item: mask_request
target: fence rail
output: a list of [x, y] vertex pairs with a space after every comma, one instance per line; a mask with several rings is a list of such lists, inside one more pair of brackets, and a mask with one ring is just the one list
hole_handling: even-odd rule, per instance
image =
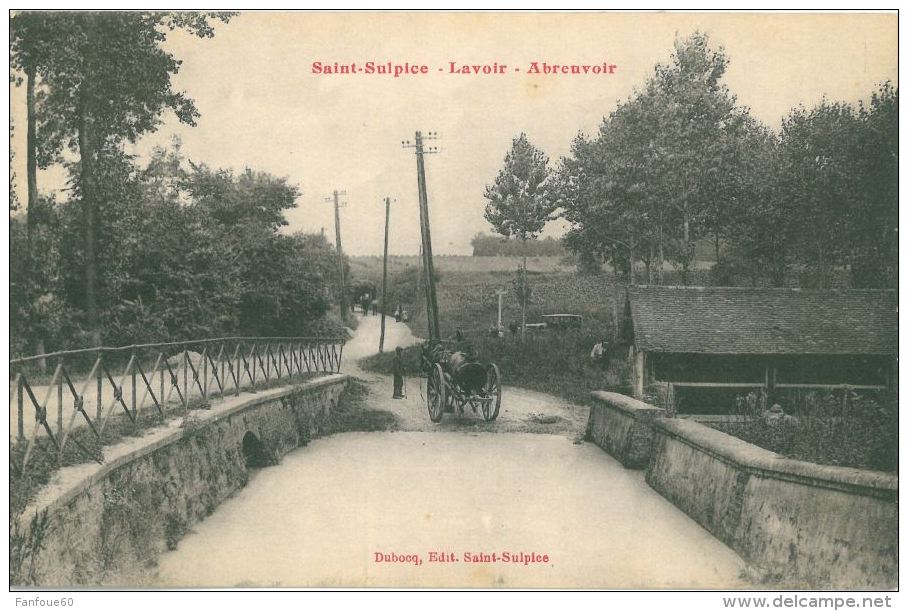
[[[297, 375], [312, 373], [331, 373], [340, 371], [344, 340], [338, 338], [278, 337], [230, 337], [193, 341], [70, 350], [10, 360], [10, 391], [11, 419], [15, 419], [16, 444], [27, 444], [21, 466], [24, 471], [41, 437], [48, 439], [60, 462], [67, 444], [72, 443], [95, 461], [98, 457], [80, 444], [71, 434], [79, 426], [87, 427], [99, 441], [112, 415], [123, 413], [134, 424], [142, 411], [153, 409], [160, 419], [173, 407], [189, 408], [191, 399], [207, 406], [214, 397], [223, 397]], [[29, 379], [44, 362], [54, 367], [50, 382], [34, 384]], [[56, 405], [55, 423], [50, 422], [48, 413], [54, 396]], [[91, 363], [89, 374], [75, 372], [80, 368], [87, 369]], [[27, 419], [32, 434], [26, 437]]]

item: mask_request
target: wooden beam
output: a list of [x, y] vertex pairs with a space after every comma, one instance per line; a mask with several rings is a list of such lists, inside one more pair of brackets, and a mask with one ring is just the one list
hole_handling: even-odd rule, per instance
[[674, 381], [670, 383], [676, 387], [705, 388], [764, 388], [764, 383], [760, 382], [727, 383], [713, 382], [678, 382]]

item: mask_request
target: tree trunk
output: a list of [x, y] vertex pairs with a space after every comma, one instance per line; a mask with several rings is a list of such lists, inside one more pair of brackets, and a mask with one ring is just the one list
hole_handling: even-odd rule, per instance
[[691, 258], [690, 231], [689, 217], [685, 211], [683, 223], [683, 242], [682, 265], [682, 284], [686, 287], [689, 283], [689, 274]]
[[822, 242], [818, 242], [817, 280], [819, 289], [826, 289], [826, 272], [825, 251]]
[[629, 246], [628, 250], [629, 268], [629, 282], [630, 286], [634, 286], [635, 284], [634, 263], [635, 255], [635, 244], [634, 235], [632, 231], [629, 236]]
[[[27, 81], [26, 88], [27, 122], [27, 200], [26, 223], [26, 282], [28, 287], [35, 287], [37, 282], [37, 267], [35, 263], [35, 246], [38, 198], [37, 181], [37, 151], [35, 97], [35, 86], [36, 72], [34, 67], [30, 67], [26, 74]], [[31, 324], [31, 330], [34, 335], [34, 347], [36, 356], [44, 354], [44, 338], [38, 329], [41, 325]], [[37, 291], [28, 289], [27, 293], [30, 307], [32, 313]], [[46, 360], [42, 358], [38, 362], [38, 368], [42, 373], [46, 371]]]
[[27, 207], [26, 224], [27, 246], [27, 256], [28, 272], [32, 272], [33, 245], [38, 194], [37, 189], [37, 153], [35, 102], [34, 88], [35, 84], [35, 68], [30, 68], [27, 73], [26, 103], [27, 107]]
[[649, 256], [646, 262], [646, 277], [648, 285], [652, 285], [652, 266], [654, 255], [652, 242], [650, 240], [649, 247]]
[[777, 247], [773, 248], [773, 254], [772, 263], [770, 267], [771, 271], [771, 280], [775, 288], [782, 288], [785, 284], [785, 258], [784, 251], [781, 245], [777, 245]]
[[80, 157], [80, 180], [84, 229], [85, 303], [88, 329], [93, 345], [101, 346], [101, 334], [99, 324], [97, 297], [97, 264], [96, 241], [97, 207], [96, 195], [94, 189], [94, 154], [90, 124], [91, 120], [85, 102], [84, 91], [79, 109], [78, 142]]
[[664, 236], [663, 231], [663, 226], [662, 213], [660, 209], [659, 218], [659, 227], [658, 250], [658, 284], [660, 285], [664, 284], [663, 266], [665, 258], [664, 253], [664, 247], [663, 240]]
[[720, 261], [720, 240], [718, 230], [714, 237], [714, 242], [715, 252], [716, 264], [718, 265]]

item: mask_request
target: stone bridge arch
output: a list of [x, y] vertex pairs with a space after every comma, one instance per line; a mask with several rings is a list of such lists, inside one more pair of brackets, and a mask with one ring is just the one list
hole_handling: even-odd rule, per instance
[[261, 468], [273, 465], [277, 463], [272, 453], [253, 431], [246, 431], [242, 439], [242, 450], [247, 469]]

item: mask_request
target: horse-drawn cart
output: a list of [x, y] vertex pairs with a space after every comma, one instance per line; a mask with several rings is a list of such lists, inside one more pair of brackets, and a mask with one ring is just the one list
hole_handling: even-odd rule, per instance
[[479, 413], [485, 421], [494, 421], [499, 413], [501, 402], [501, 381], [499, 369], [494, 363], [481, 364], [470, 349], [450, 349], [446, 344], [452, 343], [439, 340], [429, 340], [423, 345], [422, 363], [426, 376], [426, 399], [429, 416], [433, 422], [441, 422], [444, 413], [464, 413], [464, 409], [468, 404], [474, 413]]

